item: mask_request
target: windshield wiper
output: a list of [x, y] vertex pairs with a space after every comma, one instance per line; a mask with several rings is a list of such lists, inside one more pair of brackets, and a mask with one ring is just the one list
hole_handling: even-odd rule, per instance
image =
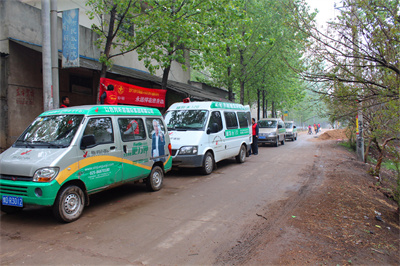
[[16, 143], [23, 143], [21, 144], [27, 147], [34, 148], [34, 146], [30, 143], [26, 141], [22, 140], [17, 140]]
[[36, 141], [32, 143], [39, 143], [51, 146], [52, 147], [61, 148], [65, 147], [65, 145], [61, 145], [48, 142], [44, 141]]

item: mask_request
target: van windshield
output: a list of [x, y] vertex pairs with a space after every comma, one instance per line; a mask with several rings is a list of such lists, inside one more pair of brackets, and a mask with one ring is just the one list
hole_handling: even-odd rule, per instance
[[258, 122], [259, 128], [276, 128], [277, 124], [277, 121], [269, 120], [259, 120]]
[[285, 127], [288, 129], [292, 128], [293, 123], [285, 123]]
[[169, 130], [204, 130], [208, 115], [209, 112], [206, 110], [174, 110], [166, 113], [165, 117], [165, 121]]
[[76, 133], [82, 120], [84, 116], [82, 115], [56, 115], [52, 116], [38, 117], [16, 141], [13, 146], [16, 147], [21, 147], [60, 148], [68, 147]]

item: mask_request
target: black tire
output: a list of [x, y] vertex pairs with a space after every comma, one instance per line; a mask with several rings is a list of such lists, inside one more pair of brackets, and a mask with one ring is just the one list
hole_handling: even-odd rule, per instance
[[284, 145], [285, 143], [285, 138], [283, 138], [281, 142], [281, 145]]
[[80, 218], [84, 208], [85, 204], [85, 195], [81, 188], [75, 185], [70, 185], [65, 187], [60, 190], [58, 194], [55, 202], [53, 206], [53, 213], [57, 220], [64, 222], [72, 222]]
[[205, 175], [207, 175], [211, 174], [214, 168], [214, 158], [212, 153], [208, 151], [205, 155], [204, 158], [202, 169], [202, 173]]
[[8, 206], [6, 205], [1, 204], [1, 211], [7, 213], [7, 214], [11, 214], [16, 213], [22, 211], [23, 207]]
[[275, 142], [273, 146], [276, 147], [280, 146], [279, 145], [279, 138], [277, 135]]
[[157, 191], [161, 189], [163, 184], [164, 175], [164, 171], [163, 170], [160, 166], [157, 165], [153, 167], [151, 172], [149, 176], [146, 179], [146, 185], [149, 191]]
[[239, 163], [243, 163], [245, 162], [246, 154], [246, 149], [245, 145], [242, 145], [239, 151], [239, 154], [234, 158], [236, 158], [236, 162]]

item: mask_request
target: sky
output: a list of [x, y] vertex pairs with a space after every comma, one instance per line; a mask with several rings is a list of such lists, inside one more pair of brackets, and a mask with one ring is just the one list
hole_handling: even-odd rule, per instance
[[319, 26], [323, 26], [325, 27], [326, 22], [335, 17], [335, 15], [338, 15], [338, 11], [335, 12], [334, 6], [335, 2], [339, 3], [339, 0], [307, 0], [308, 3], [311, 8], [311, 10], [318, 9], [318, 13], [316, 19]]

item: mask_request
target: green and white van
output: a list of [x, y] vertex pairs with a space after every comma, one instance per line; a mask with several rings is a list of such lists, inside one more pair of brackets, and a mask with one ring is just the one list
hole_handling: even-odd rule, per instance
[[258, 143], [261, 143], [262, 145], [267, 144], [271, 144], [275, 147], [279, 147], [279, 141], [283, 146], [285, 143], [286, 128], [284, 123], [281, 119], [277, 118], [263, 118], [258, 121], [259, 130], [259, 134]]
[[154, 191], [161, 190], [164, 174], [172, 168], [171, 147], [167, 130], [161, 113], [156, 109], [143, 107], [127, 106], [96, 105], [65, 108], [45, 112], [35, 119], [11, 147], [0, 155], [0, 180], [1, 210], [7, 213], [22, 209], [26, 205], [34, 205], [53, 206], [53, 211], [56, 218], [65, 222], [71, 222], [76, 220], [80, 217], [85, 206], [89, 204], [89, 195], [131, 181], [144, 180], [149, 190]]
[[186, 167], [188, 168], [201, 167], [203, 174], [209, 174], [213, 171], [216, 162], [232, 157], [236, 157], [237, 162], [243, 163], [248, 154], [252, 140], [250, 107], [239, 104], [220, 102], [185, 102], [172, 104], [165, 115], [165, 121], [167, 125], [170, 136], [172, 147], [173, 167]]

